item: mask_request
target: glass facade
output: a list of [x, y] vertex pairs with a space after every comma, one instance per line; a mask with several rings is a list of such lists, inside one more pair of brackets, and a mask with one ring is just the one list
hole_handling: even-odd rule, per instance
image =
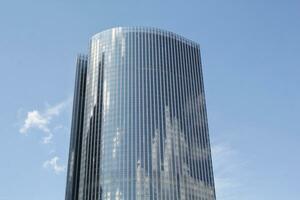
[[74, 200], [78, 199], [79, 185], [80, 172], [81, 152], [82, 141], [83, 123], [85, 99], [86, 79], [87, 69], [87, 65], [88, 61], [87, 56], [83, 55], [79, 55], [77, 58], [76, 69], [75, 87], [73, 103], [72, 123], [71, 132], [70, 146], [69, 151], [69, 159], [67, 180], [66, 193], [66, 200]]
[[[174, 33], [155, 28], [133, 27], [118, 27], [101, 32], [93, 36], [90, 43], [86, 81], [85, 100], [82, 135], [79, 174], [78, 199], [83, 200], [145, 200], [163, 199], [174, 200], [196, 199], [207, 200], [215, 200], [215, 194], [207, 119], [199, 45]], [[71, 157], [69, 164], [73, 162]]]

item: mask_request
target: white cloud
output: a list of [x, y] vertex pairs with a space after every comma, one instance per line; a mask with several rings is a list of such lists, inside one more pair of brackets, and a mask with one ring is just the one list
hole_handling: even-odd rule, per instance
[[51, 133], [49, 133], [49, 135], [44, 137], [42, 141], [43, 144], [48, 144], [52, 142], [53, 134]]
[[19, 128], [19, 132], [23, 134], [27, 134], [31, 129], [37, 129], [48, 135], [43, 138], [42, 142], [45, 144], [51, 143], [52, 137], [53, 139], [53, 134], [50, 127], [51, 121], [53, 118], [59, 116], [65, 107], [71, 103], [71, 99], [69, 97], [68, 99], [57, 104], [53, 106], [49, 106], [42, 112], [37, 110], [29, 111], [20, 129]]
[[47, 133], [50, 132], [48, 127], [49, 121], [49, 119], [45, 116], [41, 114], [40, 113], [39, 111], [35, 110], [34, 110], [27, 113], [27, 116], [22, 127], [20, 129], [20, 133], [24, 133], [23, 134], [27, 133], [28, 130], [32, 128], [36, 128], [42, 130], [42, 131]]
[[47, 109], [45, 114], [47, 114], [45, 115], [51, 117], [54, 116], [58, 116], [65, 107], [69, 104], [71, 99], [69, 97], [68, 99], [55, 105], [51, 107], [47, 107], [49, 108]]
[[58, 173], [64, 172], [66, 167], [64, 165], [60, 165], [58, 162], [59, 158], [60, 157], [56, 156], [51, 159], [44, 162], [43, 166], [44, 168], [53, 170], [55, 173], [56, 174], [60, 174]]

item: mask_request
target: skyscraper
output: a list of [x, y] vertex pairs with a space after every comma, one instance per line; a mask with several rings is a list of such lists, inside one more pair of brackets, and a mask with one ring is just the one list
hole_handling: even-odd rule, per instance
[[133, 27], [118, 27], [101, 32], [93, 36], [90, 43], [90, 50], [87, 57], [81, 55], [77, 61], [77, 69], [70, 148], [67, 181], [66, 200], [122, 200], [159, 200], [163, 199], [174, 200], [196, 199], [215, 200], [215, 193], [204, 91], [199, 44], [173, 33], [155, 28]]

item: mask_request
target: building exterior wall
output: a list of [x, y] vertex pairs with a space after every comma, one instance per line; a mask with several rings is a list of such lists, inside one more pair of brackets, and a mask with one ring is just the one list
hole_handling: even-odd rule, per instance
[[149, 199], [170, 199], [174, 200], [195, 199], [215, 200], [215, 194], [207, 120], [199, 45], [174, 33], [154, 28], [131, 27], [133, 28], [120, 27], [107, 30], [99, 33], [91, 38], [86, 83], [86, 93], [81, 155], [79, 195], [79, 200], [102, 199], [126, 199], [130, 200]]
[[71, 135], [69, 153], [68, 172], [67, 177], [66, 196], [65, 200], [71, 200], [78, 199], [79, 183], [80, 173], [81, 151], [82, 142], [83, 122], [84, 115], [85, 95], [86, 83], [87, 65], [88, 59], [87, 61], [87, 56], [83, 55], [79, 55], [77, 58], [76, 67], [75, 88], [74, 92], [73, 105], [72, 121], [71, 130]]

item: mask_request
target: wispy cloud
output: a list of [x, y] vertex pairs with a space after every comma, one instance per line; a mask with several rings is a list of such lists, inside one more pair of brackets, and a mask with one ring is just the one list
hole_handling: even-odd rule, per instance
[[44, 168], [53, 170], [55, 174], [60, 174], [58, 173], [64, 172], [66, 167], [65, 166], [58, 163], [59, 159], [59, 157], [57, 156], [54, 157], [44, 162], [43, 165]]
[[237, 150], [236, 150], [230, 145], [226, 143], [217, 143], [212, 145], [212, 151], [214, 171], [215, 179], [216, 191], [218, 199], [227, 200], [234, 200], [240, 198], [239, 193], [242, 186], [242, 181], [239, 175], [242, 171], [242, 167], [243, 163], [240, 158]]
[[66, 106], [70, 105], [71, 101], [70, 97], [68, 99], [61, 102], [53, 106], [47, 106], [47, 107], [44, 111], [34, 110], [27, 112], [27, 115], [19, 130], [20, 134], [28, 134], [29, 130], [36, 129], [46, 134], [46, 136], [41, 141], [45, 144], [51, 143], [52, 137], [53, 139], [53, 134], [50, 127], [51, 122], [53, 118], [59, 116]]
[[50, 121], [49, 117], [45, 115], [42, 115], [39, 111], [35, 110], [31, 111], [29, 111], [23, 125], [22, 126], [19, 131], [20, 131], [20, 133], [26, 134], [30, 128], [36, 128], [44, 132], [49, 133], [50, 131], [48, 127], [48, 125]]
[[53, 134], [51, 133], [49, 133], [47, 137], [46, 135], [42, 140], [43, 145], [44, 144], [48, 144], [52, 142]]
[[47, 147], [52, 148], [48, 156], [52, 156], [52, 158], [46, 161], [42, 164], [44, 169], [53, 170], [55, 174], [58, 174], [65, 171], [66, 166], [59, 162], [60, 158], [57, 156], [53, 156], [55, 153], [55, 144], [53, 141], [56, 132], [59, 132], [60, 129], [66, 129], [65, 125], [56, 122], [64, 111], [66, 111], [68, 107], [69, 109], [73, 99], [69, 98], [53, 105], [46, 104], [45, 108], [41, 110], [35, 109], [24, 113], [24, 109], [20, 108], [17, 113], [17, 118], [22, 120], [20, 125], [18, 123], [19, 128], [19, 132], [24, 135], [27, 135], [33, 132], [33, 131], [38, 132], [43, 134], [41, 143], [46, 144], [52, 143], [53, 145]]

